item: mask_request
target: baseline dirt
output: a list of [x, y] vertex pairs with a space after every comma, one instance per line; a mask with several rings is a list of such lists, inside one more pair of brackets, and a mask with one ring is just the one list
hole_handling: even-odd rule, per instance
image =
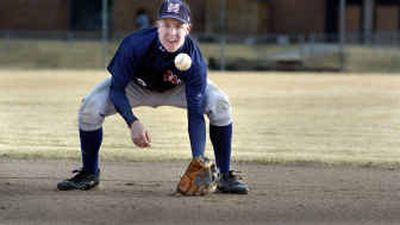
[[215, 194], [203, 197], [177, 197], [172, 194], [179, 176], [188, 162], [183, 161], [169, 162], [103, 162], [101, 187], [95, 190], [64, 192], [57, 191], [55, 186], [58, 181], [70, 175], [68, 171], [79, 163], [75, 162], [50, 160], [13, 160], [0, 157], [0, 225], [16, 224], [20, 225], [75, 224], [183, 224], [286, 224], [350, 225], [361, 224], [388, 225], [400, 224], [400, 169], [387, 169], [347, 167], [299, 166], [263, 165], [255, 164], [240, 164], [234, 165], [246, 174], [246, 178], [252, 189], [250, 195], [231, 195]]

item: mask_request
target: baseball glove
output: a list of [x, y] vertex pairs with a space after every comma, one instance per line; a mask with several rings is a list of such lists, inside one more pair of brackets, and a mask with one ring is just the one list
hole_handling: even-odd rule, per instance
[[216, 182], [217, 176], [215, 164], [211, 161], [204, 157], [197, 157], [192, 159], [184, 174], [181, 178], [178, 184], [177, 189], [177, 193], [187, 196], [204, 195], [215, 191], [216, 186]]

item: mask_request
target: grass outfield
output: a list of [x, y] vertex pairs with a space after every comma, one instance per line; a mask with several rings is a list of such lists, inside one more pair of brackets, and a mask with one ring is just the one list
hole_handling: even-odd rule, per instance
[[[233, 105], [234, 125], [233, 159], [243, 161], [256, 161], [266, 163], [302, 163], [351, 164], [369, 166], [400, 167], [400, 76], [371, 74], [367, 75], [349, 74], [345, 75], [325, 73], [320, 74], [300, 73], [212, 73], [209, 77], [229, 95]], [[81, 99], [95, 84], [108, 76], [106, 72], [85, 70], [81, 71], [42, 70], [28, 71], [0, 70], [0, 157], [11, 157], [26, 158], [34, 157], [79, 159], [80, 155], [77, 129], [77, 113]], [[143, 107], [135, 109], [136, 114], [150, 130], [153, 141], [152, 148], [145, 150], [138, 149], [131, 144], [128, 130], [119, 115], [109, 117], [104, 124], [104, 141], [101, 153], [102, 160], [162, 160], [185, 159], [190, 157], [189, 143], [186, 130], [186, 114], [184, 110], [167, 107], [161, 107], [157, 109]], [[209, 139], [206, 151], [209, 156], [213, 156]]]

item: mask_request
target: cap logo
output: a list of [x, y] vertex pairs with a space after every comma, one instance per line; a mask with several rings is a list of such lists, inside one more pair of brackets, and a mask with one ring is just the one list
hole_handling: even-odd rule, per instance
[[167, 10], [168, 13], [172, 13], [179, 14], [179, 11], [180, 7], [179, 3], [175, 4], [170, 2], [168, 5]]

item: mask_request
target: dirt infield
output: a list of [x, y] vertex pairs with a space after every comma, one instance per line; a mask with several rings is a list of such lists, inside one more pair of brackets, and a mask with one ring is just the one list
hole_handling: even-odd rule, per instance
[[231, 195], [215, 194], [203, 197], [177, 197], [172, 195], [179, 175], [186, 165], [186, 161], [166, 162], [102, 162], [102, 186], [96, 190], [86, 191], [60, 192], [55, 189], [56, 183], [69, 175], [68, 170], [79, 164], [69, 161], [27, 160], [15, 160], [0, 158], [0, 225], [16, 224], [20, 225], [75, 224], [229, 224], [350, 224], [371, 224], [378, 225], [400, 224], [400, 169], [385, 169], [350, 167], [288, 166], [249, 164], [239, 164], [234, 166], [244, 172], [252, 189], [250, 195]]

